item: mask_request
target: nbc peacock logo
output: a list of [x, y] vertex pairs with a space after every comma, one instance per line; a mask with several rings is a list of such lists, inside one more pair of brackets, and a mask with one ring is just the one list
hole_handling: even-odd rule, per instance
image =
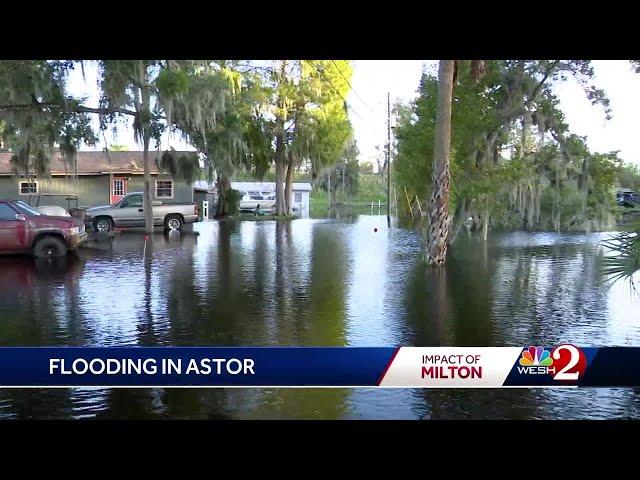
[[549, 351], [542, 347], [538, 347], [530, 346], [527, 350], [523, 351], [519, 363], [522, 366], [549, 366], [553, 364], [553, 360], [550, 355]]
[[542, 347], [531, 346], [522, 352], [519, 362], [518, 372], [522, 374], [555, 374], [556, 370], [553, 366], [553, 359], [549, 351]]

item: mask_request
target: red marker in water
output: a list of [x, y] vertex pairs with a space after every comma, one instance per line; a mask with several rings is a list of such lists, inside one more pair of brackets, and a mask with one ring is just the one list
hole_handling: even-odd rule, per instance
[[146, 234], [145, 233], [144, 238], [145, 241], [149, 240], [149, 236], [150, 235]]

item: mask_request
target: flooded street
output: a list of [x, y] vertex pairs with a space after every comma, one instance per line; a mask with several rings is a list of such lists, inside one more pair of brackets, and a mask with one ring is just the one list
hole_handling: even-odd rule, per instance
[[[601, 243], [609, 234], [494, 233], [487, 243], [462, 236], [451, 248], [449, 266], [440, 272], [421, 263], [421, 236], [415, 230], [386, 226], [386, 216], [360, 215], [343, 219], [303, 219], [291, 221], [245, 221], [203, 222], [176, 236], [153, 235], [143, 256], [144, 236], [139, 233], [122, 234], [98, 249], [85, 249], [61, 264], [39, 263], [29, 257], [0, 257], [0, 346], [72, 345], [77, 346], [190, 346], [201, 345], [238, 346], [288, 345], [325, 346], [522, 346], [570, 342], [580, 346], [640, 346], [640, 293], [634, 295], [628, 283], [605, 284], [600, 273]], [[640, 418], [640, 389], [533, 390], [227, 389], [86, 389], [0, 390], [0, 418], [204, 418], [327, 419], [350, 418], [385, 419], [503, 418], [507, 419]]]

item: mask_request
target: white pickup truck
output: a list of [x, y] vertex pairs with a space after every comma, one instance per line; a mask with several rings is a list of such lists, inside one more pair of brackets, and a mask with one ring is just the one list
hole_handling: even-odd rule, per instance
[[[145, 223], [142, 192], [133, 192], [124, 196], [120, 201], [113, 205], [100, 206], [87, 209], [85, 213], [85, 223], [91, 225], [99, 232], [109, 232], [115, 227], [143, 227]], [[198, 205], [194, 203], [163, 204], [159, 201], [154, 201], [152, 206], [154, 226], [164, 226], [165, 230], [171, 231], [180, 230], [184, 224], [193, 223], [199, 221]]]

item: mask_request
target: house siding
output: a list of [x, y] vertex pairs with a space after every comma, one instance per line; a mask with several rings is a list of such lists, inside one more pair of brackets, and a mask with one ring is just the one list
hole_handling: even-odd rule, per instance
[[310, 192], [306, 191], [300, 191], [302, 197], [301, 202], [295, 202], [295, 190], [292, 194], [293, 198], [292, 203], [298, 206], [301, 210], [301, 217], [309, 217], [310, 199]]
[[[85, 176], [79, 177], [77, 183], [74, 180], [61, 176], [34, 179], [38, 182], [38, 193], [65, 194], [78, 194], [78, 207], [90, 207], [108, 203], [109, 199], [109, 175], [102, 175], [100, 176]], [[23, 195], [19, 194], [19, 182], [26, 180], [17, 176], [0, 177], [0, 198], [22, 200], [29, 203], [29, 195]], [[41, 197], [41, 205], [56, 205], [66, 208], [75, 206], [75, 202], [72, 202], [70, 206], [64, 197]]]
[[[183, 180], [174, 180], [173, 189], [173, 198], [158, 198], [165, 204], [193, 202], [193, 193], [192, 184], [187, 183]], [[129, 175], [128, 192], [144, 191], [144, 175]], [[155, 179], [164, 180], [172, 180], [172, 178], [164, 175], [159, 177], [152, 175], [151, 184], [153, 198], [156, 198], [155, 183]]]
[[[38, 182], [38, 193], [44, 193], [63, 194], [74, 193], [78, 195], [78, 206], [87, 208], [102, 205], [110, 204], [111, 185], [110, 174], [103, 175], [82, 175], [78, 177], [77, 183], [72, 179], [62, 176], [43, 177], [34, 179]], [[19, 195], [19, 182], [25, 180], [18, 176], [0, 176], [0, 198], [22, 200], [29, 203], [29, 195]], [[165, 204], [192, 202], [192, 185], [180, 180], [174, 180], [174, 199], [161, 199]], [[123, 175], [130, 179], [128, 185], [128, 192], [144, 191], [144, 175]], [[66, 208], [75, 206], [73, 201], [70, 206], [64, 197], [42, 197], [40, 205], [56, 205]], [[153, 193], [155, 199], [155, 183], [156, 175], [152, 175], [152, 183]], [[172, 179], [161, 175], [160, 179]]]

